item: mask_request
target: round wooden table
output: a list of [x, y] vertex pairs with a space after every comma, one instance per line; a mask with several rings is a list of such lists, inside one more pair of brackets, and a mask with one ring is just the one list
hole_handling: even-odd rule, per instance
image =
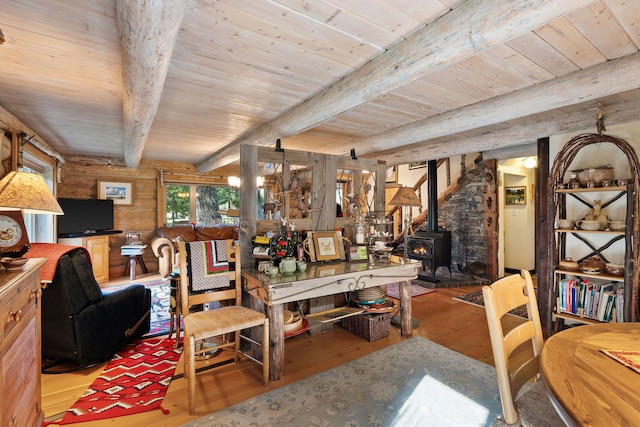
[[601, 350], [627, 350], [640, 351], [640, 323], [607, 323], [579, 326], [564, 330], [550, 337], [546, 342], [541, 353], [540, 366], [543, 379], [549, 388], [554, 405], [562, 417], [571, 425], [605, 426], [640, 425], [640, 374], [605, 354]]

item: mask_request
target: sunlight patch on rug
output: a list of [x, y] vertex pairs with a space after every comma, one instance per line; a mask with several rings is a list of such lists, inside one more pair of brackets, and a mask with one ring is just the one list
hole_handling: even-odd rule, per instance
[[[444, 425], [457, 425], [461, 426], [474, 425], [474, 420], [485, 420], [491, 417], [490, 410], [485, 406], [429, 376], [425, 376], [404, 404], [390, 425], [395, 426], [413, 426], [426, 425], [424, 420], [428, 420], [429, 425], [439, 426]], [[464, 411], [458, 410], [461, 405], [465, 407]], [[425, 396], [429, 396], [429, 400], [425, 400]]]

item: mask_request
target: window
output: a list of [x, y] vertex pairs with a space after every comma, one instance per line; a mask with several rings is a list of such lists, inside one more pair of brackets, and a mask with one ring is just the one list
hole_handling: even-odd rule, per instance
[[[25, 225], [30, 242], [45, 242], [56, 243], [55, 224], [55, 215], [49, 214], [38, 214], [24, 213], [24, 219]], [[54, 167], [50, 159], [44, 159], [38, 156], [38, 152], [29, 150], [27, 145], [23, 152], [23, 165], [20, 169], [26, 172], [36, 173], [43, 176], [50, 190], [54, 193]]]
[[220, 186], [189, 184], [165, 184], [166, 212], [166, 226], [177, 226], [192, 223], [202, 226], [209, 226], [217, 224], [239, 224], [239, 208], [240, 198], [239, 189], [226, 186]]

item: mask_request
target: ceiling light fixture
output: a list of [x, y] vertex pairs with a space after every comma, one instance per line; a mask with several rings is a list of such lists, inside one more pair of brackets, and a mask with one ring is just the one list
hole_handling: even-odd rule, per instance
[[537, 166], [537, 161], [536, 157], [527, 157], [523, 159], [523, 163], [525, 167], [526, 168], [530, 169], [538, 167]]

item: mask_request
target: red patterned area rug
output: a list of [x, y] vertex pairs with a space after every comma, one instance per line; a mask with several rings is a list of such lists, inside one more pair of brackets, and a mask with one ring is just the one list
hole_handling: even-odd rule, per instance
[[[436, 291], [434, 290], [436, 289], [428, 288], [415, 283], [420, 281], [413, 280], [411, 286], [411, 297], [415, 297]], [[394, 298], [399, 299], [399, 283], [392, 283], [387, 285], [387, 296]]]
[[166, 411], [160, 407], [170, 383], [181, 353], [181, 348], [175, 349], [175, 339], [154, 338], [136, 341], [127, 345], [112, 358], [102, 373], [72, 407], [67, 411], [62, 419], [48, 424], [67, 424], [112, 418], [144, 412], [159, 408]]

